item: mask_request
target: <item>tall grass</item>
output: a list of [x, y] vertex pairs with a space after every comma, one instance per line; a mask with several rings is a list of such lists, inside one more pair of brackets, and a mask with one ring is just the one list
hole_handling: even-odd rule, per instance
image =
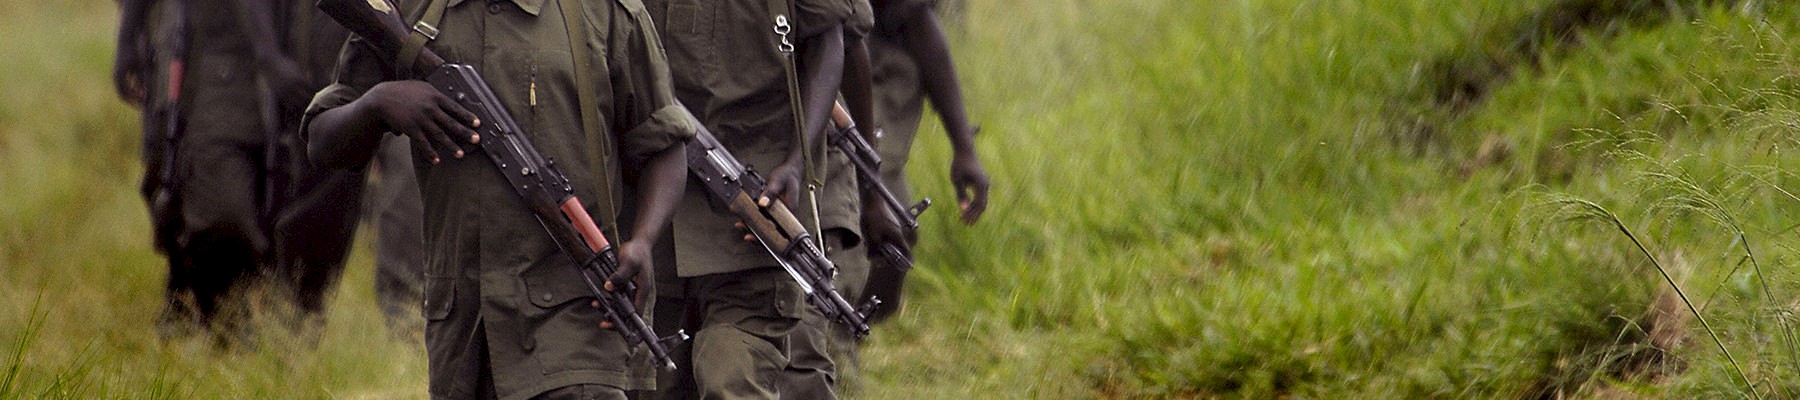
[[[1660, 24], [1638, 24], [1568, 42], [1491, 89], [1482, 104], [1450, 118], [1426, 112], [1432, 62], [1493, 47], [1494, 35], [1556, 1], [1179, 1], [990, 0], [966, 2], [953, 38], [973, 114], [986, 130], [976, 139], [995, 181], [993, 205], [981, 224], [964, 228], [945, 210], [927, 213], [906, 309], [874, 334], [863, 356], [867, 398], [1534, 397], [1795, 397], [1800, 360], [1793, 335], [1800, 200], [1793, 190], [1800, 67], [1795, 4], [1700, 6]], [[249, 347], [220, 351], [207, 339], [157, 341], [153, 322], [164, 276], [135, 187], [138, 176], [136, 114], [113, 98], [107, 78], [114, 16], [111, 2], [1, 2], [0, 63], [0, 317], [0, 398], [423, 398], [425, 365], [418, 345], [386, 337], [373, 303], [366, 247], [358, 250], [321, 331], [297, 334], [265, 328]], [[1642, 247], [1624, 246], [1618, 233], [1530, 223], [1554, 214], [1531, 207], [1530, 189], [1606, 205], [1614, 225], [1627, 227]], [[910, 170], [922, 196], [949, 197], [948, 148], [941, 131], [928, 121]], [[1665, 319], [1664, 288], [1680, 288], [1696, 320]], [[1418, 153], [1408, 137], [1424, 118], [1438, 129], [1436, 150]], [[1685, 341], [1689, 329], [1717, 334]]]

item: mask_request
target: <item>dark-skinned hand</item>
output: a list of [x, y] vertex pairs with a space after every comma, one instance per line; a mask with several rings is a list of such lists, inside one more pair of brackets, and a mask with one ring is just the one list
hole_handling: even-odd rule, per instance
[[441, 161], [441, 154], [447, 153], [458, 159], [465, 154], [457, 142], [478, 143], [480, 138], [473, 129], [481, 124], [475, 115], [439, 92], [427, 82], [415, 80], [383, 82], [373, 87], [358, 100], [359, 106], [370, 108], [374, 114], [390, 132], [410, 138], [415, 149], [422, 149], [431, 155], [430, 161], [435, 164]]
[[803, 163], [799, 160], [790, 160], [775, 167], [765, 176], [767, 183], [758, 199], [758, 206], [769, 207], [774, 199], [778, 199], [789, 206], [793, 205], [795, 196], [802, 190], [803, 170]]
[[147, 102], [147, 88], [143, 73], [149, 69], [149, 63], [144, 54], [144, 45], [141, 41], [129, 40], [124, 40], [117, 46], [112, 76], [115, 89], [124, 101], [133, 106], [141, 109]]
[[[653, 261], [649, 244], [637, 240], [633, 240], [622, 243], [617, 247], [616, 252], [618, 267], [603, 285], [605, 290], [610, 292], [619, 290], [629, 283], [636, 285], [633, 301], [638, 310], [642, 310], [646, 305], [647, 293], [651, 291], [654, 284], [654, 279], [648, 279], [650, 275], [642, 272], [653, 270]], [[599, 326], [604, 329], [610, 329], [614, 327], [610, 321], [602, 321]], [[589, 304], [596, 309], [601, 308], [600, 302], [596, 300]]]
[[961, 219], [965, 224], [973, 224], [979, 220], [987, 206], [990, 181], [978, 157], [972, 152], [955, 154], [951, 164], [950, 177], [956, 192], [959, 207], [962, 212]]

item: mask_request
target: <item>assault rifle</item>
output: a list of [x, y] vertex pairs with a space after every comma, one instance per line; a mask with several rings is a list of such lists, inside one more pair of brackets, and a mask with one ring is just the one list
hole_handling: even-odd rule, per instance
[[[442, 93], [476, 115], [481, 124], [477, 131], [481, 136], [479, 146], [529, 207], [556, 244], [578, 269], [585, 282], [599, 301], [608, 320], [629, 345], [644, 344], [652, 353], [652, 362], [667, 371], [676, 368], [668, 349], [688, 337], [683, 331], [660, 339], [638, 312], [633, 302], [638, 288], [628, 282], [618, 291], [603, 290], [601, 284], [617, 270], [618, 264], [615, 251], [575, 195], [570, 181], [560, 172], [554, 159], [543, 157], [472, 66], [448, 63], [427, 49], [419, 48], [416, 58], [394, 57], [393, 69], [398, 78], [421, 76]], [[399, 55], [406, 36], [401, 20], [390, 10], [378, 10], [373, 3], [385, 0], [318, 0], [317, 7], [366, 41], [379, 55], [390, 56]]]
[[784, 203], [775, 198], [768, 207], [759, 206], [753, 198], [763, 192], [767, 182], [764, 178], [737, 160], [708, 131], [702, 130], [687, 146], [687, 154], [691, 175], [700, 181], [716, 204], [722, 204], [739, 218], [764, 248], [806, 293], [808, 301], [828, 318], [847, 327], [858, 338], [865, 337], [870, 331], [867, 316], [881, 301], [873, 299], [855, 308], [837, 291], [833, 282], [836, 272], [834, 264], [827, 258], [815, 239]]
[[[874, 194], [896, 218], [906, 233], [914, 233], [918, 227], [918, 217], [932, 204], [930, 199], [925, 199], [909, 207], [902, 204], [883, 182], [879, 170], [882, 162], [878, 153], [860, 133], [855, 123], [842, 104], [835, 104], [832, 110], [832, 121], [836, 129], [831, 130], [827, 141], [847, 156], [857, 173], [861, 188], [867, 193]], [[913, 261], [909, 255], [893, 243], [883, 243], [877, 250], [889, 265], [905, 270], [912, 268]]]

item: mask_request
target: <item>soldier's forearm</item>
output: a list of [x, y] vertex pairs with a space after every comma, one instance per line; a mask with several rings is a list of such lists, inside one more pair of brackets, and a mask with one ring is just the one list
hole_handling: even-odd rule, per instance
[[845, 51], [842, 27], [838, 26], [807, 40], [801, 52], [802, 58], [797, 66], [800, 82], [804, 136], [809, 143], [817, 143], [821, 136], [830, 117], [844, 73], [844, 59]]
[[638, 203], [641, 207], [634, 222], [632, 238], [653, 240], [661, 235], [663, 230], [668, 224], [679, 201], [685, 194], [688, 170], [684, 144], [673, 146], [648, 158], [645, 163], [638, 181]]
[[225, 3], [231, 7], [240, 31], [246, 34], [251, 43], [254, 56], [259, 64], [266, 65], [286, 58], [276, 27], [275, 6], [271, 0], [240, 0]]
[[325, 111], [313, 117], [306, 128], [307, 156], [315, 165], [335, 169], [355, 169], [367, 164], [374, 154], [384, 129], [378, 119], [359, 101]]
[[935, 13], [928, 7], [922, 7], [904, 27], [905, 44], [919, 68], [925, 91], [934, 109], [942, 120], [954, 151], [961, 153], [973, 152], [973, 128], [967, 116], [957, 74], [949, 47], [948, 40]]
[[840, 85], [840, 91], [843, 95], [848, 110], [851, 116], [862, 124], [861, 133], [871, 142], [877, 139], [872, 135], [877, 128], [874, 113], [872, 83], [872, 62], [865, 38], [846, 36], [846, 55], [844, 65], [843, 81]]

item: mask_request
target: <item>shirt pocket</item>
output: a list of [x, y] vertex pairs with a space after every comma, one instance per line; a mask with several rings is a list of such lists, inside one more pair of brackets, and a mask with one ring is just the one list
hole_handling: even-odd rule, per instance
[[668, 0], [663, 18], [656, 21], [661, 27], [665, 51], [670, 61], [669, 66], [673, 75], [691, 77], [706, 76], [719, 69], [715, 48], [717, 41], [715, 37], [718, 6], [700, 4], [695, 0]]

